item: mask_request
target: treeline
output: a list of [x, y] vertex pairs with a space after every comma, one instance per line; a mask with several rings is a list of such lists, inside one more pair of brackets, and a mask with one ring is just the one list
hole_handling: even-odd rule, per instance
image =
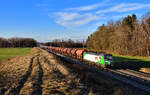
[[91, 50], [102, 51], [109, 51], [118, 53], [124, 55], [131, 55], [146, 56], [150, 56], [150, 13], [145, 14], [147, 15], [142, 16], [142, 18], [141, 19], [137, 19], [136, 15], [134, 14], [130, 16], [128, 16], [124, 18], [120, 21], [112, 22], [114, 21], [109, 21], [107, 25], [102, 24], [104, 25], [98, 27], [98, 30], [89, 36], [86, 42], [87, 48]]
[[66, 40], [61, 40], [55, 39], [57, 40], [53, 40], [52, 42], [48, 42], [44, 44], [47, 46], [61, 47], [72, 48], [80, 48], [85, 47], [85, 43], [84, 45], [83, 42], [77, 41], [76, 42], [70, 39]]
[[37, 41], [32, 38], [11, 38], [7, 39], [3, 38], [0, 37], [0, 48], [12, 47], [16, 48], [17, 47], [33, 47], [37, 46]]

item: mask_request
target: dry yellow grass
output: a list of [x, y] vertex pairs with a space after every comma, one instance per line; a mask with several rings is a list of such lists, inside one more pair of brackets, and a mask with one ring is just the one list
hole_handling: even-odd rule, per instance
[[142, 68], [138, 71], [146, 72], [144, 73], [149, 73], [150, 75], [150, 68]]

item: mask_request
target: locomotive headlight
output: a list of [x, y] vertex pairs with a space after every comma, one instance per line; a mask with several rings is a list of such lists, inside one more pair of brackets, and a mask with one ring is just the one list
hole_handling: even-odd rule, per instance
[[110, 66], [110, 61], [106, 61], [107, 62]]

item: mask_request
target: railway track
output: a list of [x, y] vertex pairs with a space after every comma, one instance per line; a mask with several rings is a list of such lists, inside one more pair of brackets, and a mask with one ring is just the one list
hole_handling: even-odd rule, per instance
[[[106, 68], [104, 69], [97, 67], [99, 68], [95, 68], [95, 66], [93, 66], [91, 67], [91, 63], [90, 65], [91, 69], [92, 67], [94, 71], [98, 73], [101, 73], [107, 76], [111, 77], [120, 81], [127, 84], [132, 85], [132, 86], [137, 88], [148, 93], [150, 93], [150, 75], [145, 73], [135, 71], [127, 69], [125, 69], [115, 70]], [[65, 56], [61, 54], [56, 53], [48, 50], [49, 52], [54, 54], [59, 57], [64, 58], [62, 59], [70, 63], [77, 64], [88, 65], [89, 67], [89, 63], [87, 64], [84, 63], [86, 62], [82, 62], [78, 60], [69, 58], [70, 57]]]
[[116, 71], [132, 76], [130, 77], [136, 77], [134, 78], [140, 79], [146, 83], [148, 83], [145, 85], [150, 85], [150, 75], [142, 72], [132, 70], [128, 69], [123, 70], [125, 69], [120, 69]]
[[138, 73], [137, 71], [133, 71], [135, 72], [134, 74], [132, 71], [132, 74], [130, 70], [130, 72], [127, 70], [118, 70], [106, 69], [105, 71], [109, 72], [115, 75], [112, 76], [111, 74], [112, 78], [113, 77], [120, 80], [121, 81], [125, 82], [133, 86], [145, 91], [150, 93], [150, 80], [149, 82], [150, 77], [144, 77], [143, 75], [137, 74], [135, 74]]
[[126, 71], [127, 71], [134, 74], [141, 75], [143, 75], [141, 76], [148, 80], [150, 80], [150, 74], [145, 73], [140, 71], [135, 71], [130, 69], [126, 69]]

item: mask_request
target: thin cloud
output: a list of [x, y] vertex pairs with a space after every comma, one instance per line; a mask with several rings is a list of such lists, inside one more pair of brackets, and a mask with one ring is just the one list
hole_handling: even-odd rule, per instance
[[92, 21], [97, 20], [100, 18], [97, 16], [90, 16], [92, 17], [88, 17], [84, 19], [76, 21], [73, 22], [73, 24], [80, 26], [80, 25], [84, 25]]
[[132, 11], [144, 8], [150, 7], [150, 4], [137, 4], [134, 6], [122, 8], [121, 10], [118, 10], [118, 12], [125, 12]]
[[91, 5], [83, 6], [72, 8], [65, 9], [65, 11], [88, 11], [93, 10], [106, 5], [106, 3], [110, 1], [111, 0], [103, 0], [103, 2], [101, 3]]
[[54, 15], [59, 16], [60, 19], [67, 21], [68, 20], [72, 20], [80, 17], [81, 15], [77, 13], [73, 13], [63, 12], [59, 12]]
[[[71, 28], [74, 27], [78, 27], [86, 25], [93, 22], [100, 22], [100, 21], [97, 21], [101, 19], [101, 21], [102, 22], [106, 21], [107, 20], [120, 18], [126, 16], [125, 14], [128, 14], [132, 12], [133, 11], [146, 8], [150, 7], [150, 4], [131, 3], [120, 3], [122, 4], [118, 4], [107, 9], [96, 11], [93, 9], [98, 9], [99, 6], [100, 8], [100, 4], [96, 4], [88, 6], [84, 6], [75, 8], [71, 8], [67, 9], [69, 11], [60, 12], [56, 12], [55, 15], [55, 21], [56, 23], [65, 27]], [[116, 16], [115, 14], [108, 18], [109, 17], [105, 14], [108, 13], [112, 13], [110, 12], [117, 13], [121, 13], [121, 12], [126, 13], [122, 15]], [[89, 10], [94, 10], [91, 12], [80, 12], [83, 11], [87, 11]], [[108, 2], [109, 0], [108, 1], [106, 0], [105, 3], [106, 1]]]
[[56, 19], [56, 23], [66, 27], [77, 27], [85, 25], [95, 20], [98, 20], [100, 18], [97, 16], [89, 13], [85, 14], [73, 13], [61, 12], [63, 13], [60, 12], [55, 14], [59, 17]]
[[128, 4], [123, 3], [118, 5], [117, 5], [107, 9], [98, 11], [97, 10], [96, 14], [106, 13], [113, 12], [127, 12], [136, 10], [148, 7], [150, 7], [150, 4], [144, 4], [130, 3], [126, 3]]
[[95, 4], [93, 5], [85, 6], [73, 8], [64, 9], [67, 11], [87, 11], [97, 9], [99, 7], [105, 5], [103, 4]]

